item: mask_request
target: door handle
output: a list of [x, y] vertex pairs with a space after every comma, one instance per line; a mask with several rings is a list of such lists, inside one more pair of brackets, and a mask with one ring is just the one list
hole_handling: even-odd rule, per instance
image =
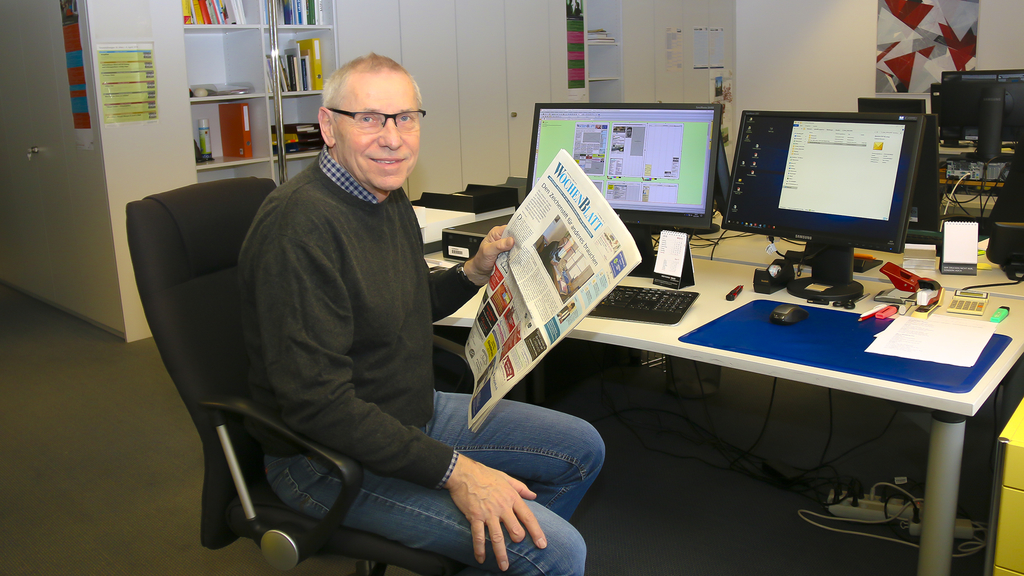
[[29, 162], [32, 158], [33, 154], [37, 154], [40, 152], [40, 148], [37, 146], [33, 146], [29, 148], [28, 147], [27, 156]]

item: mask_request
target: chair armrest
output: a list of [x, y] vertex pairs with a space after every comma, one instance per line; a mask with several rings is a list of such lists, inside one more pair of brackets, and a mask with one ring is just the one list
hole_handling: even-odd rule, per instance
[[465, 345], [461, 344], [438, 335], [434, 333], [433, 338], [433, 346], [437, 349], [453, 355], [460, 359], [463, 366], [463, 371], [457, 384], [455, 390], [462, 391], [462, 386], [468, 375], [470, 392], [473, 388], [473, 373], [471, 365], [465, 353]]
[[339, 527], [361, 487], [363, 476], [363, 468], [356, 460], [325, 447], [289, 429], [279, 415], [265, 406], [251, 400], [237, 397], [215, 396], [199, 402], [203, 406], [210, 409], [217, 425], [223, 422], [223, 417], [219, 412], [228, 412], [249, 418], [263, 425], [299, 447], [304, 451], [322, 457], [327, 464], [331, 466], [342, 481], [342, 492], [324, 517], [310, 530], [304, 533], [288, 535], [294, 542], [298, 552], [297, 563], [318, 551]]
[[466, 369], [472, 371], [468, 360], [465, 354], [465, 346], [443, 337], [435, 334], [433, 336], [433, 343], [434, 347], [452, 354], [460, 358], [466, 366]]

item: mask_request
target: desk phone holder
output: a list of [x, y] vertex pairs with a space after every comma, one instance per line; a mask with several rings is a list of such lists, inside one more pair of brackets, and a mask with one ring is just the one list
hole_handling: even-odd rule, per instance
[[793, 280], [795, 276], [792, 263], [788, 262], [784, 259], [776, 259], [765, 269], [758, 269], [754, 271], [753, 284], [756, 293], [767, 294], [771, 294], [785, 288], [789, 281]]
[[[934, 303], [941, 298], [942, 292], [941, 286], [938, 282], [931, 279], [920, 277], [891, 262], [888, 262], [881, 267], [880, 271], [887, 276], [897, 289], [906, 292], [917, 293], [922, 290], [930, 290], [934, 292], [927, 302], [922, 304], [930, 304]], [[916, 302], [921, 305], [921, 301]]]

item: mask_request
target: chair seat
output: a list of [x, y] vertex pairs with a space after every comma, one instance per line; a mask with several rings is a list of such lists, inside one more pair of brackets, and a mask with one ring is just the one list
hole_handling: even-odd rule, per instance
[[[462, 564], [434, 553], [405, 547], [394, 541], [376, 534], [355, 529], [340, 527], [320, 550], [319, 554], [332, 554], [353, 558], [358, 558], [400, 567], [416, 573], [443, 576], [453, 575], [466, 567]], [[311, 530], [318, 521], [288, 507], [276, 496], [264, 478], [252, 478], [250, 482], [250, 493], [258, 518], [270, 525], [293, 525], [303, 530]], [[258, 536], [249, 534], [251, 526], [246, 519], [240, 501], [236, 498], [228, 506], [226, 513], [229, 526], [237, 534], [258, 540]]]

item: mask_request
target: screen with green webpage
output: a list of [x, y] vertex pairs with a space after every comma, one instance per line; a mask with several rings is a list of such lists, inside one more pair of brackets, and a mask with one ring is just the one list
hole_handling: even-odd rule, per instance
[[531, 188], [561, 148], [570, 153], [592, 180], [614, 209], [689, 214], [703, 214], [707, 206], [711, 175], [710, 166], [716, 113], [714, 108], [630, 108], [627, 103], [617, 108], [556, 107], [538, 107], [530, 178]]

